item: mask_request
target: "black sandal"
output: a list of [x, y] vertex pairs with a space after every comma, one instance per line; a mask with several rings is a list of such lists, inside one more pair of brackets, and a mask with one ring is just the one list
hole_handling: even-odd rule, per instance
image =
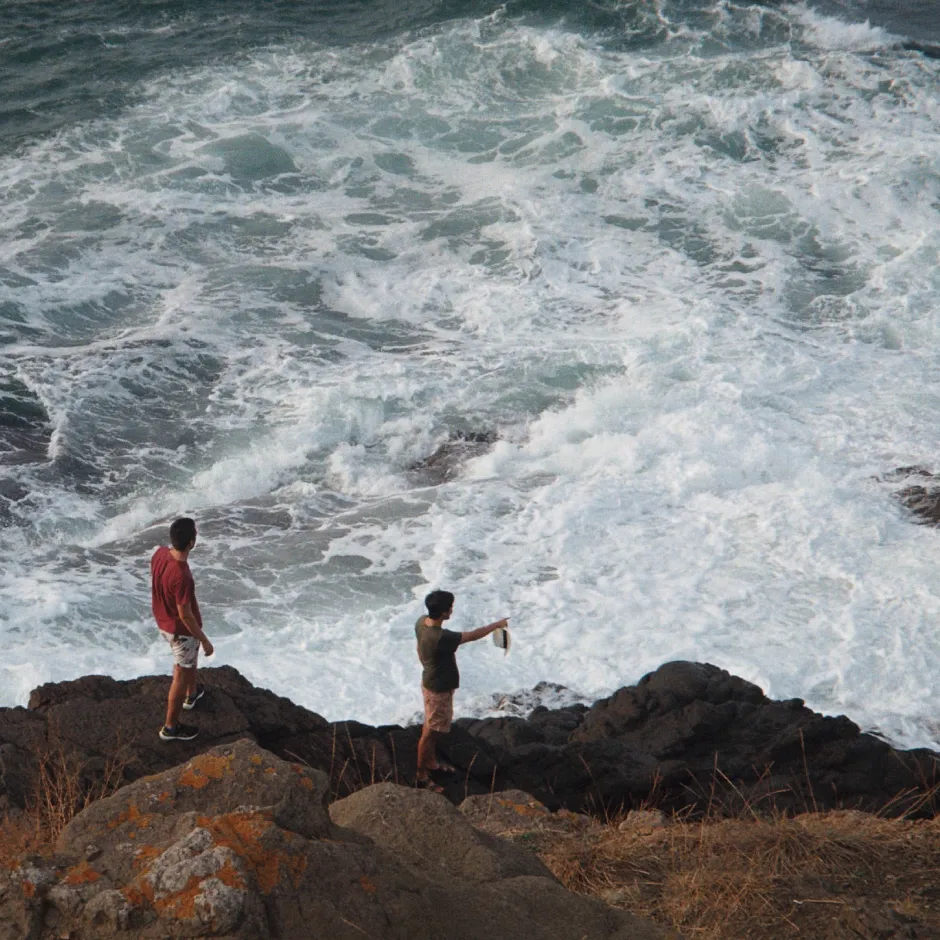
[[444, 788], [432, 780], [428, 777], [424, 778], [416, 778], [415, 783], [415, 788], [422, 789], [441, 794], [444, 794]]

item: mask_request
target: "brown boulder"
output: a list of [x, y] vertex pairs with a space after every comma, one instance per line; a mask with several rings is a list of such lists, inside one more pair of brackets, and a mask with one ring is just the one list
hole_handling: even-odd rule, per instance
[[122, 937], [150, 940], [212, 936], [238, 940], [306, 940], [316, 936], [332, 940], [435, 940], [444, 936], [454, 940], [646, 940], [665, 937], [667, 933], [629, 915], [568, 893], [528, 852], [476, 832], [444, 798], [383, 783], [337, 805], [334, 815], [352, 828], [336, 826], [326, 811], [329, 779], [317, 770], [279, 760], [247, 739], [213, 749], [163, 773], [139, 780], [82, 811], [62, 832], [54, 859], [24, 859], [11, 873], [0, 873], [0, 940], [110, 940]]
[[553, 812], [529, 794], [519, 790], [507, 790], [484, 795], [471, 796], [464, 800], [457, 809], [476, 828], [494, 835], [511, 837], [518, 834], [528, 834], [545, 832], [562, 833], [579, 831], [596, 824], [591, 817], [564, 809]]
[[441, 795], [389, 784], [377, 784], [332, 804], [328, 811], [334, 823], [365, 835], [429, 877], [465, 880], [475, 884], [526, 875], [550, 878], [549, 872], [535, 856], [520, 852], [509, 844], [476, 829], [465, 820], [451, 803]]

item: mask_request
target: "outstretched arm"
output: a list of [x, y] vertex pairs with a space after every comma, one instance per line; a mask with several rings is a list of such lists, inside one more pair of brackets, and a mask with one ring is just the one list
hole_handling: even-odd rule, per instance
[[481, 639], [489, 635], [498, 629], [508, 627], [508, 617], [485, 626], [461, 634], [460, 645]]

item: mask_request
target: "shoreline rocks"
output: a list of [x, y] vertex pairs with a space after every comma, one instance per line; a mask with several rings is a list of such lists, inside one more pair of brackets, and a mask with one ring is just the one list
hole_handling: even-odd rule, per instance
[[[606, 815], [653, 804], [667, 812], [737, 811], [745, 801], [758, 811], [796, 812], [839, 808], [932, 817], [936, 812], [932, 789], [940, 773], [940, 754], [926, 749], [899, 751], [842, 716], [829, 718], [810, 711], [801, 700], [772, 701], [755, 685], [710, 664], [672, 662], [591, 706], [535, 707], [527, 716], [458, 720], [441, 750], [458, 771], [440, 780], [450, 801], [456, 804], [471, 796], [512, 789], [526, 791], [550, 809]], [[163, 713], [170, 678], [150, 676], [124, 682], [101, 676], [42, 686], [32, 693], [28, 708], [0, 708], [0, 810], [23, 808], [35, 793], [39, 765], [71, 769], [88, 793], [109, 777], [109, 788], [162, 772], [209, 749], [245, 738], [282, 759], [324, 772], [333, 801], [379, 782], [413, 784], [419, 726], [371, 726], [353, 721], [331, 722], [273, 693], [256, 687], [229, 666], [201, 670], [208, 692], [194, 716], [202, 732], [193, 742], [161, 742], [156, 735]]]

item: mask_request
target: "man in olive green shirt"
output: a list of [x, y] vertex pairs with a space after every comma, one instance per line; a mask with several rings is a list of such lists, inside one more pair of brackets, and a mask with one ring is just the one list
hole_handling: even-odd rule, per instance
[[507, 618], [465, 633], [443, 629], [441, 624], [452, 616], [455, 597], [451, 592], [436, 590], [427, 595], [424, 601], [429, 614], [418, 618], [415, 627], [418, 655], [423, 668], [422, 679], [425, 719], [418, 747], [416, 785], [439, 792], [443, 789], [429, 778], [429, 771], [453, 772], [453, 766], [436, 761], [436, 740], [449, 732], [453, 718], [453, 691], [459, 687], [459, 673], [455, 655], [457, 646], [483, 638], [509, 624]]

